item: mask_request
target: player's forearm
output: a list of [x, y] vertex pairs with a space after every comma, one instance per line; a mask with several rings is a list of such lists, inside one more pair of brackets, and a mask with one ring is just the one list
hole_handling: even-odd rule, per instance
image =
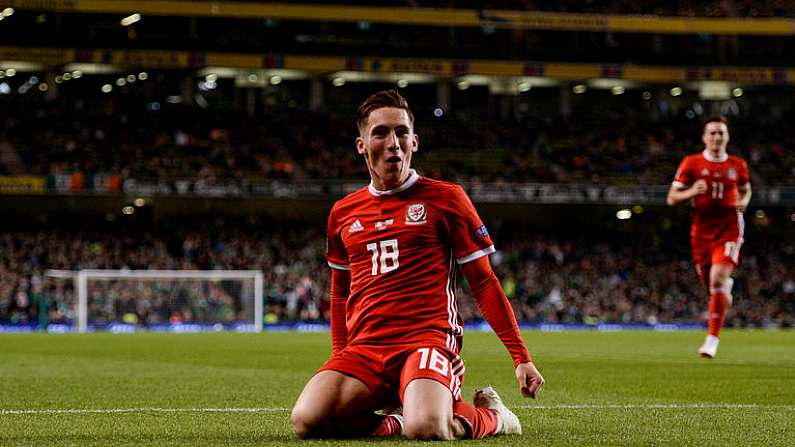
[[752, 195], [752, 191], [749, 183], [745, 188], [740, 190], [740, 198], [738, 199], [737, 206], [743, 210], [747, 207], [750, 201]]
[[348, 341], [346, 311], [347, 301], [349, 290], [349, 272], [332, 269], [330, 293], [330, 317], [332, 344], [332, 352], [335, 354], [344, 349]]
[[690, 199], [696, 195], [691, 189], [685, 189], [683, 190], [679, 189], [671, 188], [668, 193], [666, 200], [667, 204], [673, 206]]
[[345, 307], [346, 307], [347, 300], [343, 298], [331, 298], [331, 323], [332, 351], [335, 354], [339, 352], [347, 346], [347, 333]]
[[471, 290], [479, 309], [498, 337], [509, 352], [514, 362], [514, 366], [531, 361], [531, 357], [522, 339], [513, 310], [496, 276], [490, 267], [489, 260], [485, 257], [464, 265], [464, 271], [469, 282]]
[[484, 317], [509, 352], [514, 362], [514, 366], [531, 361], [531, 357], [522, 339], [513, 310], [496, 277], [492, 272], [492, 280], [484, 282], [478, 288], [473, 287], [472, 291], [479, 308]]

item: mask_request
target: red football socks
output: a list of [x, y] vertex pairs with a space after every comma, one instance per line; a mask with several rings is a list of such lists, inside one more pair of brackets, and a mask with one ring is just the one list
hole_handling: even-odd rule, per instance
[[711, 293], [710, 297], [708, 327], [708, 334], [717, 337], [719, 337], [721, 329], [725, 320], [728, 308], [728, 298], [726, 294], [721, 292]]
[[[495, 411], [490, 409], [475, 407], [471, 404], [463, 402], [458, 402], [454, 404], [453, 411], [455, 417], [460, 419], [464, 424], [468, 434], [471, 438], [477, 439], [493, 435], [497, 432], [499, 422]], [[403, 434], [403, 427], [400, 415], [389, 415], [383, 417], [380, 423], [373, 432], [372, 435], [378, 437], [386, 437], [397, 436]]]
[[462, 420], [468, 428], [468, 433], [472, 439], [477, 439], [489, 436], [494, 435], [498, 427], [498, 419], [495, 411], [490, 409], [475, 407], [471, 404], [464, 402], [455, 402], [453, 408], [454, 416]]
[[403, 427], [399, 416], [395, 415], [387, 415], [389, 416], [384, 416], [381, 422], [378, 426], [373, 433], [373, 436], [380, 437], [388, 437], [401, 435], [403, 431]]

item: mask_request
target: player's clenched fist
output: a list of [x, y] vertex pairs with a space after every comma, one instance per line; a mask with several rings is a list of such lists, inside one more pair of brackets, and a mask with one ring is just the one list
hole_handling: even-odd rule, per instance
[[692, 189], [694, 193], [694, 195], [698, 195], [706, 193], [707, 189], [707, 184], [706, 180], [702, 179], [700, 179], [693, 183]]
[[519, 385], [521, 394], [525, 397], [535, 398], [539, 396], [542, 389], [545, 383], [544, 379], [532, 362], [520, 363], [516, 368], [516, 378]]

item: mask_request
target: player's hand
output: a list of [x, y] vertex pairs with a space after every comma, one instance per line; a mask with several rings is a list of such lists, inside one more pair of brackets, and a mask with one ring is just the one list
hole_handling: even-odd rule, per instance
[[692, 185], [691, 190], [694, 196], [706, 193], [707, 189], [707, 182], [703, 179], [699, 179]]
[[521, 394], [525, 397], [537, 398], [540, 394], [545, 383], [544, 379], [532, 362], [518, 364], [515, 371], [517, 381], [519, 385]]
[[737, 212], [741, 214], [745, 213], [747, 206], [747, 204], [745, 204], [738, 202], [736, 205]]

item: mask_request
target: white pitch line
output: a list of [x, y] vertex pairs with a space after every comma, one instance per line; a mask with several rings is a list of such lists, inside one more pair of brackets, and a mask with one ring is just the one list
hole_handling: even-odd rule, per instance
[[0, 409], [0, 415], [26, 415], [49, 414], [100, 414], [123, 413], [226, 413], [277, 413], [290, 411], [290, 409], [278, 407], [272, 408], [153, 408], [146, 407], [142, 408], [120, 408], [98, 409]]
[[795, 405], [770, 405], [748, 404], [730, 404], [708, 403], [687, 403], [677, 404], [672, 404], [572, 404], [550, 405], [526, 405], [511, 407], [515, 409], [530, 410], [590, 409], [762, 409], [795, 410]]
[[[289, 412], [291, 408], [279, 407], [247, 408], [158, 408], [144, 407], [140, 408], [79, 409], [0, 409], [0, 416], [7, 415], [46, 415], [69, 414], [103, 414], [146, 413], [278, 413]], [[681, 404], [571, 404], [549, 405], [527, 405], [510, 407], [515, 410], [580, 410], [627, 409], [670, 409], [674, 410], [701, 409], [771, 409], [791, 411], [795, 411], [795, 405], [726, 404], [698, 403], [692, 404], [685, 403]]]

